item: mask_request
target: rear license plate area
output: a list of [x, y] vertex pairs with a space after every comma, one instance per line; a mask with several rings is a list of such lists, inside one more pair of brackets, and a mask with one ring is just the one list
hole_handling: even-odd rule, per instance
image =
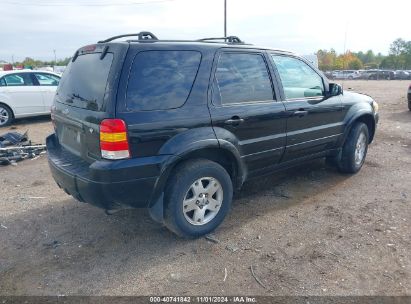
[[60, 142], [66, 149], [79, 156], [81, 155], [81, 147], [82, 137], [80, 131], [72, 127], [65, 125], [63, 125], [63, 126], [60, 138]]

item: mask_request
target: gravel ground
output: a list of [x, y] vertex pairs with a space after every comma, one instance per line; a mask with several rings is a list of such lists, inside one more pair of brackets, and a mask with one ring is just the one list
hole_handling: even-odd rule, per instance
[[[15, 166], [0, 167], [1, 186], [0, 191], [0, 295], [7, 295], [224, 295], [411, 295], [411, 112], [407, 111], [406, 99], [407, 81], [346, 81], [343, 87], [372, 95], [380, 104], [381, 120], [375, 141], [371, 146], [364, 168], [356, 176], [342, 175], [319, 161], [248, 183], [236, 197], [230, 215], [214, 235], [216, 243], [206, 239], [190, 240], [179, 239], [151, 220], [144, 210], [124, 210], [108, 217], [102, 210], [74, 201], [56, 186], [50, 175], [45, 157], [35, 160], [27, 160]], [[41, 143], [52, 128], [48, 118], [19, 121], [15, 126], [18, 131], [28, 130], [34, 142]], [[10, 129], [1, 127], [0, 133]]]

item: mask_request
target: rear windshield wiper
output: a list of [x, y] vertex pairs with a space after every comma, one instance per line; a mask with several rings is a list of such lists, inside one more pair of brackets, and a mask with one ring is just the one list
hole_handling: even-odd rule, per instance
[[96, 103], [96, 100], [90, 100], [83, 97], [78, 94], [73, 93], [73, 94], [69, 97], [77, 99], [84, 102], [91, 103]]
[[91, 100], [83, 97], [78, 94], [72, 93], [70, 97], [81, 101], [86, 103], [87, 105], [87, 107], [86, 108], [90, 110], [97, 110], [98, 107], [97, 100]]

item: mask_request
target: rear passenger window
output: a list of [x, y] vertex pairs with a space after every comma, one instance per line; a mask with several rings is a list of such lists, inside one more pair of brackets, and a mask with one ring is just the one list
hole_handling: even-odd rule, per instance
[[262, 55], [258, 54], [232, 53], [222, 53], [219, 59], [215, 76], [215, 92], [213, 92], [213, 98], [220, 99], [221, 104], [231, 104], [258, 101], [268, 101], [273, 100], [273, 93], [270, 79], [265, 61]]
[[57, 76], [50, 74], [38, 73], [34, 73], [34, 74], [40, 85], [41, 86], [58, 86], [60, 80]]
[[137, 54], [132, 65], [126, 95], [126, 106], [128, 111], [137, 111], [160, 110], [171, 109], [181, 107], [187, 100], [196, 77], [199, 67], [201, 59], [201, 54], [196, 51], [144, 51]]
[[4, 78], [1, 78], [0, 81], [0, 86], [6, 86], [6, 84]]

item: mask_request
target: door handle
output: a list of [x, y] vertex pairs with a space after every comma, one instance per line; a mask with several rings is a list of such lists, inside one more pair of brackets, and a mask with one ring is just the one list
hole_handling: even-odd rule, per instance
[[232, 118], [225, 121], [224, 123], [228, 125], [232, 125], [236, 126], [242, 124], [244, 121], [245, 120], [237, 116], [233, 116]]
[[293, 112], [292, 116], [304, 117], [304, 116], [308, 115], [308, 111], [307, 111], [303, 109], [299, 109], [299, 110]]

